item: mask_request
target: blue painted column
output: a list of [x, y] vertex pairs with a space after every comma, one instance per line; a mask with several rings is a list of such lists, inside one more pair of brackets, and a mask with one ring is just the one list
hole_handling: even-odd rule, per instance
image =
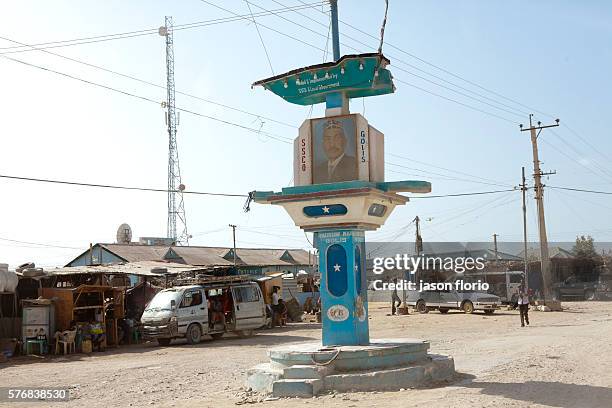
[[327, 346], [350, 345], [369, 345], [369, 331], [367, 305], [367, 292], [365, 258], [365, 231], [356, 229], [332, 230], [315, 232], [314, 237], [316, 246], [319, 252], [319, 270], [321, 274], [321, 284], [320, 291], [322, 310], [322, 345]]

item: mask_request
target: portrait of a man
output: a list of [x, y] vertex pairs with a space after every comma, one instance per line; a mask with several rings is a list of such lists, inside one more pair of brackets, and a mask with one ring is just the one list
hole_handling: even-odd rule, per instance
[[358, 173], [357, 160], [355, 155], [356, 147], [355, 124], [351, 117], [335, 119], [323, 119], [315, 123], [313, 127], [313, 150], [315, 154], [313, 170], [313, 184], [325, 183], [329, 183], [354, 180], [358, 179]]

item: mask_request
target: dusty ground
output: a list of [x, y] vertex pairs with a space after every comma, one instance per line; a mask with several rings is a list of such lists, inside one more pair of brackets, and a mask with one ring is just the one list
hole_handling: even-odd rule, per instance
[[413, 337], [431, 340], [431, 352], [453, 355], [459, 376], [454, 383], [444, 388], [417, 389], [394, 392], [325, 395], [311, 400], [296, 399], [258, 402], [257, 396], [248, 396], [243, 387], [246, 369], [258, 363], [267, 361], [265, 350], [274, 345], [320, 338], [320, 327], [315, 324], [303, 324], [262, 332], [250, 339], [225, 338], [217, 341], [208, 341], [196, 346], [179, 344], [164, 348], [149, 345], [126, 347], [107, 352], [47, 359], [21, 357], [0, 366], [0, 386], [63, 386], [71, 388], [74, 399], [64, 403], [10, 403], [3, 406], [108, 407], [122, 406], [207, 407], [234, 407], [240, 403], [265, 408], [312, 405], [330, 407], [537, 407], [612, 407], [612, 302], [567, 302], [563, 313], [531, 312], [531, 327], [520, 328], [518, 311], [504, 311], [486, 317], [482, 314], [465, 315], [456, 311], [444, 316], [434, 311], [426, 315], [386, 316], [389, 308], [381, 304], [370, 305], [370, 319], [371, 337]]

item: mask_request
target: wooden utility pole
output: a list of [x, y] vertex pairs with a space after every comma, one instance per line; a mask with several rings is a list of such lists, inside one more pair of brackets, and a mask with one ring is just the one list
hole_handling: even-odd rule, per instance
[[499, 258], [498, 253], [498, 249], [497, 240], [498, 234], [494, 233], [493, 236], [494, 246], [495, 260], [495, 264], [497, 267]]
[[522, 183], [520, 184], [520, 188], [522, 192], [522, 201], [523, 223], [523, 227], [524, 261], [524, 282], [525, 290], [528, 290], [529, 286], [528, 272], [527, 233], [527, 227], [526, 204], [526, 192], [527, 190], [525, 174], [525, 167], [522, 167]]
[[231, 227], [233, 231], [233, 262], [234, 270], [236, 270], [236, 225], [230, 224], [229, 223], [229, 227]]
[[556, 119], [556, 123], [551, 125], [542, 125], [540, 121], [537, 122], [537, 126], [533, 126], [532, 121], [533, 114], [529, 114], [529, 128], [523, 128], [522, 123], [520, 126], [520, 131], [530, 131], [532, 146], [534, 171], [535, 191], [535, 197], [537, 204], [541, 262], [541, 269], [543, 288], [542, 294], [544, 303], [553, 309], [559, 307], [557, 303], [552, 301], [550, 260], [545, 221], [543, 198], [543, 185], [541, 181], [541, 176], [549, 174], [555, 174], [554, 172], [550, 173], [543, 173], [540, 168], [540, 163], [538, 153], [537, 139], [542, 130], [546, 128], [559, 126], [559, 119]]

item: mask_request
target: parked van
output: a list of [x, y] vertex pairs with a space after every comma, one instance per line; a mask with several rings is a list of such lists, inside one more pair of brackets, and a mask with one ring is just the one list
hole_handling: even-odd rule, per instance
[[204, 335], [208, 335], [215, 339], [227, 332], [233, 332], [242, 337], [252, 336], [255, 329], [262, 327], [265, 323], [266, 314], [263, 296], [258, 285], [244, 277], [225, 277], [221, 278], [207, 278], [159, 291], [147, 306], [141, 318], [144, 338], [155, 339], [160, 345], [167, 346], [175, 338], [185, 338], [189, 344], [198, 344]]
[[472, 272], [465, 278], [470, 278], [472, 282], [479, 278], [483, 282], [487, 282], [490, 286], [488, 292], [499, 297], [502, 303], [515, 304], [517, 301], [520, 287], [524, 282], [525, 275], [523, 271], [495, 271], [493, 272], [481, 271]]

